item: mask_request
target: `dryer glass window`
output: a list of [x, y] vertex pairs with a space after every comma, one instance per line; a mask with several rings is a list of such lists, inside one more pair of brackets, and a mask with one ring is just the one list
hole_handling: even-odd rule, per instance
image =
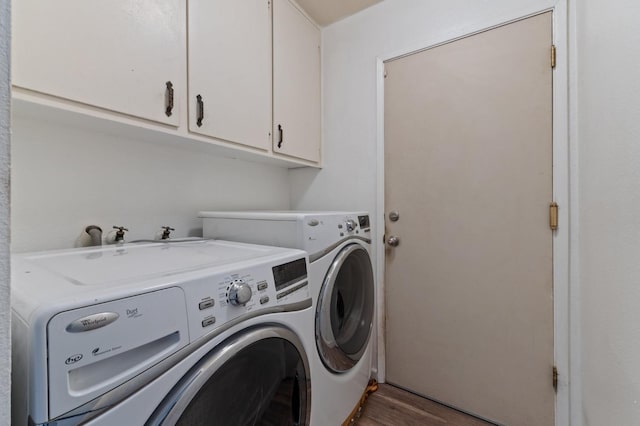
[[362, 356], [368, 343], [373, 320], [374, 306], [374, 285], [373, 272], [369, 255], [365, 249], [356, 243], [347, 246], [338, 254], [325, 278], [321, 291], [316, 320], [316, 333], [318, 350], [325, 365], [335, 372], [345, 371], [353, 367]]

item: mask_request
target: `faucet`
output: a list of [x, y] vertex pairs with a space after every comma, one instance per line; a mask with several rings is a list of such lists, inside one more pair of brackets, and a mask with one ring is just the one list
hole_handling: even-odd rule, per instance
[[171, 231], [174, 231], [175, 229], [169, 226], [162, 226], [163, 232], [161, 238], [162, 240], [169, 239]]
[[113, 240], [117, 243], [120, 243], [124, 242], [125, 231], [128, 231], [128, 229], [122, 226], [112, 226], [114, 227], [112, 228], [116, 230], [115, 240]]
[[90, 225], [85, 228], [85, 232], [90, 236], [91, 240], [90, 246], [101, 246], [102, 244], [102, 230], [99, 226], [95, 225]]

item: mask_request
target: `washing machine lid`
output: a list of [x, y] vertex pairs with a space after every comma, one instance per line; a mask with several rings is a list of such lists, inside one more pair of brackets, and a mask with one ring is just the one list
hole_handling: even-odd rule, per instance
[[250, 267], [257, 262], [279, 264], [293, 256], [305, 258], [306, 254], [300, 250], [223, 241], [202, 240], [176, 243], [129, 244], [96, 248], [63, 250], [37, 253], [16, 254], [12, 256], [12, 307], [25, 321], [32, 322], [31, 316], [37, 309], [41, 316], [52, 315], [63, 310], [91, 303], [125, 297], [166, 287], [197, 276], [228, 274]]
[[286, 211], [202, 211], [198, 213], [198, 217], [203, 218], [215, 218], [236, 219], [259, 220], [288, 221], [296, 221], [304, 217], [304, 212]]
[[15, 259], [36, 267], [44, 269], [64, 279], [71, 284], [78, 286], [102, 286], [127, 281], [142, 281], [155, 277], [164, 277], [207, 268], [216, 268], [281, 253], [283, 249], [279, 248], [220, 241], [190, 241], [176, 243], [128, 244], [117, 246], [76, 250], [67, 250], [18, 255]]
[[348, 240], [358, 240], [367, 244], [371, 244], [371, 224], [369, 214], [365, 212], [310, 211], [203, 211], [198, 214], [203, 220], [203, 235], [207, 237], [261, 244], [302, 249], [308, 252], [311, 263], [323, 257]]
[[259, 220], [288, 221], [292, 221], [303, 220], [308, 217], [317, 217], [338, 216], [340, 217], [350, 215], [369, 215], [365, 212], [335, 211], [201, 211], [197, 216], [201, 218], [219, 218], [236, 219]]

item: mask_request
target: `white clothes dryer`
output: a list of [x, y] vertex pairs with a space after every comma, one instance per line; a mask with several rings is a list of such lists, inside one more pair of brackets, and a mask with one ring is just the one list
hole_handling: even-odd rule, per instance
[[192, 242], [137, 244], [14, 255], [12, 261], [13, 376], [12, 397], [12, 425], [210, 425], [301, 425], [309, 423], [311, 394], [309, 353], [316, 348], [306, 346], [301, 336], [313, 325], [313, 313], [308, 282], [308, 258], [304, 251], [221, 241], [196, 241]]
[[357, 406], [371, 376], [372, 345], [371, 332], [374, 321], [375, 303], [375, 283], [371, 259], [371, 235], [369, 215], [364, 212], [200, 212], [199, 216], [203, 218], [203, 234], [208, 237], [302, 249], [308, 252], [310, 262], [309, 277], [314, 309], [316, 313], [314, 331], [308, 346], [316, 346], [311, 359], [312, 391], [311, 426], [341, 425]]

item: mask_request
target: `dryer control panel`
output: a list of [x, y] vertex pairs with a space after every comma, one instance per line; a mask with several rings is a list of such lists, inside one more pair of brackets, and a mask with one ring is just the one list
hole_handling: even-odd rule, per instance
[[249, 318], [270, 313], [301, 309], [305, 302], [311, 299], [307, 274], [307, 258], [301, 257], [275, 265], [267, 263], [249, 266], [245, 269], [222, 275], [204, 277], [180, 284], [186, 295], [189, 318], [190, 337], [193, 341], [221, 327], [229, 327]]
[[303, 231], [304, 247], [312, 257], [335, 244], [348, 238], [355, 238], [370, 242], [371, 236], [370, 220], [368, 214], [336, 214], [332, 215], [310, 215], [304, 218]]

